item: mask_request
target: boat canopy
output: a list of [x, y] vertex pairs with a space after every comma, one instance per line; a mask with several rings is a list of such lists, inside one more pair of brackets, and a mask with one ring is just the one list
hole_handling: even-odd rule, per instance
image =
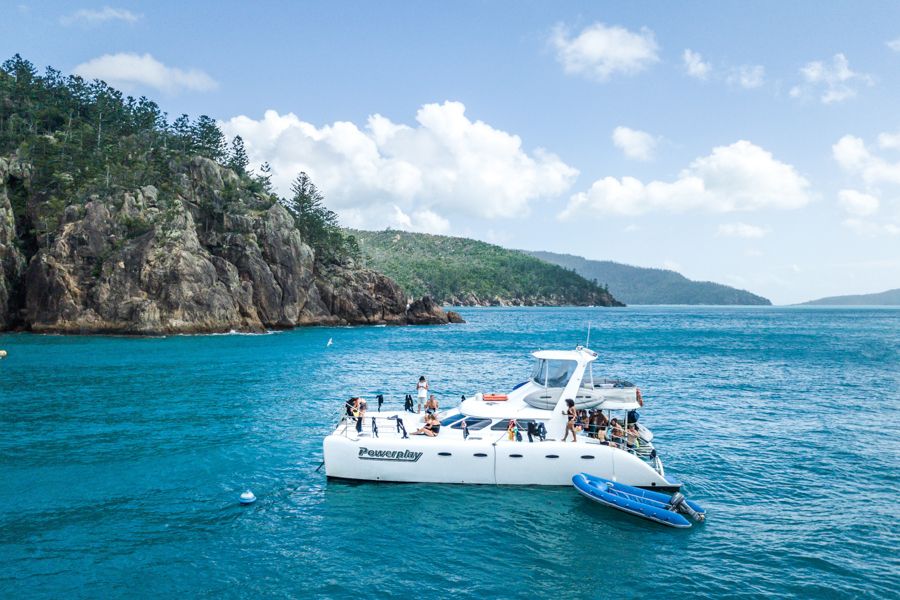
[[601, 410], [635, 410], [640, 408], [640, 404], [636, 400], [618, 399], [606, 399], [597, 405], [595, 408]]
[[531, 353], [535, 358], [549, 360], [574, 360], [580, 362], [590, 362], [597, 358], [597, 353], [589, 349], [578, 346], [575, 350], [542, 350]]

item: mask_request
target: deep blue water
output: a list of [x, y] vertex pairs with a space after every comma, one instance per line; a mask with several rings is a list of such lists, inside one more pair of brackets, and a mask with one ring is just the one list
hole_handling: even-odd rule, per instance
[[[621, 309], [462, 309], [467, 325], [447, 327], [313, 328], [267, 335], [183, 336], [155, 339], [0, 335], [0, 347], [10, 351], [0, 367], [0, 588], [9, 597], [225, 596], [230, 597], [659, 597], [686, 598], [702, 596], [895, 597], [900, 586], [900, 485], [900, 310], [796, 308], [636, 308]], [[461, 393], [512, 386], [528, 374], [530, 350], [583, 343], [588, 320], [603, 372], [638, 382], [648, 400], [641, 419], [653, 429], [668, 472], [686, 481], [686, 492], [709, 510], [708, 522], [685, 531], [668, 529], [593, 505], [569, 488], [328, 483], [317, 469], [322, 443], [343, 397], [386, 392], [389, 405], [398, 406], [423, 371], [444, 403]], [[260, 499], [254, 506], [239, 507], [236, 497], [249, 486]]]

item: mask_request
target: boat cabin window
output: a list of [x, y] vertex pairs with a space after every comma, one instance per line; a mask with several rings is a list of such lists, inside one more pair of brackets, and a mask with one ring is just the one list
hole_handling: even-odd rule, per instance
[[531, 376], [532, 381], [542, 386], [546, 386], [546, 360], [536, 359], [533, 368]]
[[550, 388], [565, 387], [577, 367], [577, 361], [572, 360], [544, 359], [537, 359], [532, 372], [532, 380], [539, 385]]
[[464, 419], [460, 419], [452, 424], [450, 428], [457, 429], [462, 429], [463, 423], [464, 421], [467, 427], [470, 431], [479, 430], [484, 428], [491, 424], [491, 419], [474, 417], [467, 417]]
[[[509, 419], [503, 419], [496, 422], [491, 426], [491, 430], [498, 431], [507, 430], [509, 426]], [[516, 419], [518, 425], [521, 431], [527, 430], [528, 425], [531, 420], [529, 419]]]
[[464, 418], [464, 415], [460, 413], [456, 413], [443, 419], [440, 422], [442, 426], [448, 426]]

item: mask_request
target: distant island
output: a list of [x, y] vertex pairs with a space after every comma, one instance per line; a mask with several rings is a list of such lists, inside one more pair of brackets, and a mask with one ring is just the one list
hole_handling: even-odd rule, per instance
[[837, 306], [900, 306], [900, 288], [877, 293], [854, 295], [849, 295], [826, 297], [802, 303], [800, 305]]
[[427, 295], [444, 304], [474, 306], [530, 306], [539, 305], [550, 306], [571, 305], [622, 306], [621, 302], [604, 287], [569, 270], [521, 252], [470, 239], [393, 230], [382, 231], [348, 231], [356, 240], [367, 266], [392, 278], [409, 294], [414, 296]]
[[658, 305], [663, 304], [686, 305], [771, 305], [770, 300], [747, 291], [716, 283], [692, 281], [672, 270], [639, 267], [608, 261], [590, 260], [579, 256], [541, 251], [527, 251], [531, 256], [572, 270], [587, 279], [607, 285], [610, 292], [621, 301], [630, 304]]

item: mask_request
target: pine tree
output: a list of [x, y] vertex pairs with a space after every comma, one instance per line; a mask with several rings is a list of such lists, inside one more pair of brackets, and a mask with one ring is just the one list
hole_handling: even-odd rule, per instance
[[227, 148], [224, 135], [214, 120], [206, 115], [201, 115], [195, 122], [191, 129], [191, 133], [192, 145], [195, 152], [216, 161], [221, 160], [225, 156]]
[[249, 161], [242, 137], [238, 135], [234, 137], [232, 141], [231, 152], [229, 157], [228, 166], [232, 169], [236, 171], [239, 175], [243, 175], [247, 174], [247, 168]]
[[305, 241], [316, 250], [320, 262], [336, 262], [347, 256], [358, 254], [358, 247], [354, 253], [355, 245], [341, 232], [336, 214], [325, 206], [324, 197], [306, 173], [302, 171], [291, 185], [292, 196], [288, 199], [283, 199], [282, 203], [294, 218], [295, 223]]
[[268, 162], [264, 162], [260, 167], [260, 175], [256, 176], [256, 180], [260, 185], [265, 193], [272, 194], [273, 188], [271, 181], [271, 167]]

